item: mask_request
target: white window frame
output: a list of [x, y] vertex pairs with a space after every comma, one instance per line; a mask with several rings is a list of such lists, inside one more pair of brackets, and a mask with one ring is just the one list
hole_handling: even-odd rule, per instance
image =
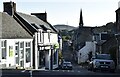
[[[20, 41], [20, 49], [19, 47], [20, 55], [20, 61], [24, 60], [24, 42], [23, 40], [21, 43]], [[22, 43], [22, 48], [21, 46]], [[21, 53], [22, 51], [23, 53]], [[21, 58], [21, 56], [22, 56], [22, 57]]]
[[[2, 59], [6, 59], [7, 57], [7, 51], [6, 48], [7, 50], [6, 46], [7, 48], [6, 44], [7, 46], [7, 41], [6, 40], [2, 40], [1, 42], [1, 59]], [[6, 55], [5, 58], [3, 58], [3, 54], [2, 56], [3, 52], [2, 50], [5, 49], [6, 54], [5, 52]]]
[[[25, 54], [26, 52], [25, 57], [26, 57], [25, 59], [26, 63], [27, 63], [31, 62], [31, 41], [27, 41], [29, 42], [25, 42], [25, 51], [26, 51]], [[26, 55], [27, 55], [27, 51], [26, 50], [29, 49], [30, 51], [29, 50], [30, 61], [26, 62], [28, 61], [26, 61], [27, 59]]]
[[38, 42], [39, 43], [43, 43], [43, 35], [42, 30], [39, 30], [37, 34]]

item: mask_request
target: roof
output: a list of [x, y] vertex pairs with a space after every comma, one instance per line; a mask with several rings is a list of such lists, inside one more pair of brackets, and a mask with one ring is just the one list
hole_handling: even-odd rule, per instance
[[45, 29], [50, 30], [52, 31], [50, 32], [55, 32], [55, 30], [49, 25], [51, 24], [47, 24], [49, 23], [43, 21], [37, 17], [33, 15], [24, 14], [24, 13], [17, 12], [18, 15], [20, 16], [30, 24], [33, 24], [31, 25], [38, 28], [42, 28], [43, 30], [47, 30]]
[[0, 38], [4, 39], [8, 39], [21, 38], [32, 38], [32, 37], [20, 24], [11, 16], [4, 12], [0, 12], [0, 20], [3, 20], [1, 21], [0, 22], [0, 27], [2, 30]]

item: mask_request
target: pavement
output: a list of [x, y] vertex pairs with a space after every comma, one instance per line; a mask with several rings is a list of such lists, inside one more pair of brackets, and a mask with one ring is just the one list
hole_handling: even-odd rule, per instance
[[120, 73], [120, 69], [116, 69], [115, 73], [116, 71], [116, 73]]

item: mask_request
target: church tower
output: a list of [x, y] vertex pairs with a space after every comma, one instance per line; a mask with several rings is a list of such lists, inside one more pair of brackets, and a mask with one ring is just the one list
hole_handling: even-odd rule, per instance
[[82, 28], [84, 24], [83, 21], [82, 10], [81, 8], [80, 12], [80, 16], [79, 25], [79, 29], [81, 26]]

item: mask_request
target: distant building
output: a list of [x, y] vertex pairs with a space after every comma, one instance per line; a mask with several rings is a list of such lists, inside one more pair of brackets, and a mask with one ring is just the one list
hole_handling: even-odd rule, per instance
[[33, 13], [30, 15], [22, 13], [16, 11], [16, 3], [12, 2], [4, 2], [4, 12], [0, 12], [0, 28], [2, 29], [0, 39], [0, 60], [0, 67], [3, 68], [24, 68], [24, 69], [28, 68], [39, 69], [43, 67], [45, 67], [45, 69], [50, 69], [48, 70], [54, 69], [58, 67], [58, 57], [59, 45], [58, 32], [51, 24], [47, 22], [47, 13]]
[[117, 56], [116, 54], [117, 58], [117, 65], [120, 70], [120, 1], [118, 4], [118, 9], [114, 12], [116, 12], [116, 24], [117, 30], [117, 34], [115, 35], [118, 35], [114, 37], [116, 37], [117, 45]]
[[84, 23], [83, 22], [82, 10], [81, 8], [80, 15], [79, 27], [83, 27]]
[[[73, 34], [74, 33], [72, 37], [73, 47], [74, 54], [74, 58], [78, 63], [82, 62], [86, 62], [86, 61], [88, 57], [88, 52], [91, 52], [88, 50], [92, 48], [95, 50], [92, 52], [92, 56], [93, 56], [97, 53], [108, 53], [111, 48], [112, 47], [115, 45], [111, 46], [112, 45], [112, 41], [111, 43], [109, 42], [108, 44], [108, 42], [111, 38], [115, 34], [117, 30], [116, 31], [116, 26], [115, 24], [117, 23], [111, 23], [113, 22], [108, 23], [105, 25], [98, 27], [92, 27], [84, 26], [83, 23], [82, 9], [80, 12], [80, 18], [79, 27], [73, 30]], [[87, 42], [94, 42], [94, 45], [96, 46], [91, 47], [90, 43]], [[78, 56], [80, 56], [80, 53], [84, 55], [85, 56], [81, 58]], [[86, 46], [86, 50], [85, 48]], [[79, 58], [79, 61], [78, 59]], [[84, 58], [84, 61], [83, 59]]]

